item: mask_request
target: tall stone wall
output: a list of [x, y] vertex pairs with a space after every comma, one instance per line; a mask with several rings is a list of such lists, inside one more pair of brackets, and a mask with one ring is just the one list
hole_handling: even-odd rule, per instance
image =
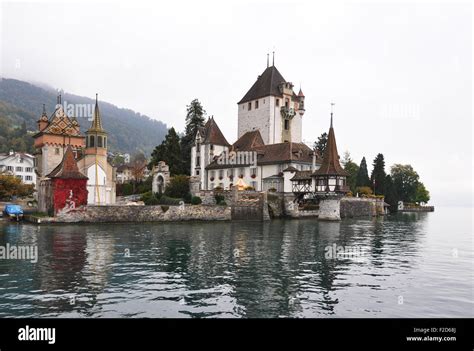
[[326, 199], [321, 199], [319, 203], [319, 211], [318, 218], [321, 220], [339, 220], [341, 219], [340, 210], [340, 199], [336, 198], [328, 198]]
[[[356, 198], [346, 197], [341, 200], [340, 205], [340, 212], [341, 218], [348, 218], [370, 216], [376, 216], [377, 214], [383, 214], [383, 202], [381, 200], [382, 212], [380, 213], [380, 202], [375, 199], [363, 198]], [[379, 203], [379, 205], [376, 204]], [[379, 211], [376, 210], [379, 209]]]
[[170, 206], [164, 206], [160, 205], [154, 206], [126, 206], [113, 205], [109, 206], [91, 206], [81, 207], [59, 215], [53, 219], [49, 220], [43, 219], [43, 222], [56, 222], [60, 223], [77, 222], [95, 223], [118, 222], [159, 222], [182, 221], [220, 221], [231, 220], [231, 209], [227, 206], [208, 206], [202, 205]]

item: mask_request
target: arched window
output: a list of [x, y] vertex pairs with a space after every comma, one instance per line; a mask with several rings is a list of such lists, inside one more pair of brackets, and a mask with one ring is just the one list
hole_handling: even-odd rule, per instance
[[94, 147], [95, 145], [95, 139], [93, 135], [92, 134], [89, 138], [89, 147]]
[[106, 137], [102, 138], [104, 139], [103, 142], [104, 145], [103, 145], [105, 149], [107, 146], [107, 138]]
[[98, 146], [98, 147], [102, 147], [102, 136], [98, 136], [98, 144], [97, 142]]

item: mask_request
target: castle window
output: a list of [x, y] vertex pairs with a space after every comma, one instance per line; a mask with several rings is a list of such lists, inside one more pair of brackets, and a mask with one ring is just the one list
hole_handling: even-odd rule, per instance
[[214, 145], [212, 144], [210, 144], [210, 150], [213, 151], [214, 149]]
[[28, 176], [30, 175], [26, 176], [26, 180], [28, 181], [32, 181], [32, 176]]
[[104, 148], [108, 147], [107, 146], [107, 142], [106, 144], [107, 139], [105, 136], [103, 139]]
[[89, 147], [94, 147], [95, 142], [94, 142], [95, 140], [93, 135], [92, 134], [89, 138]]
[[17, 173], [18, 172], [22, 172], [23, 170], [23, 168], [18, 166], [16, 168]]
[[200, 175], [200, 171], [198, 170], [196, 170], [196, 175]]
[[31, 173], [33, 172], [33, 169], [30, 167], [26, 167], [26, 172]]
[[288, 108], [289, 108], [289, 101], [287, 98], [285, 101], [285, 107]]
[[196, 158], [196, 167], [199, 167], [200, 165], [200, 158], [198, 155]]
[[257, 101], [259, 100], [255, 101], [255, 109], [258, 109], [259, 107], [259, 101]]
[[284, 122], [284, 128], [285, 130], [289, 130], [289, 120], [285, 119]]
[[97, 142], [98, 146], [98, 147], [102, 147], [102, 136], [98, 136], [98, 144]]
[[280, 105], [280, 100], [278, 99], [276, 99], [276, 106], [279, 107]]
[[7, 166], [7, 171], [13, 171], [13, 166]]
[[250, 112], [251, 108], [251, 102], [249, 102], [248, 105], [248, 109]]

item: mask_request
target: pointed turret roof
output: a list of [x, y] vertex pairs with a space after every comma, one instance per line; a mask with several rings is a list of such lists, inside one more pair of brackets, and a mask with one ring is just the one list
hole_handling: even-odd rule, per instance
[[305, 95], [303, 93], [301, 87], [298, 94], [298, 97], [305, 97]]
[[98, 132], [105, 133], [105, 131], [102, 126], [102, 123], [99, 109], [98, 102], [98, 94], [96, 94], [96, 101], [95, 105], [94, 114], [93, 120], [91, 126], [88, 131], [89, 132]]
[[74, 179], [89, 179], [79, 171], [76, 160], [75, 159], [74, 154], [70, 145], [68, 146], [61, 162], [47, 177], [51, 178]]
[[43, 107], [42, 114], [39, 120], [47, 122], [49, 121], [46, 111], [45, 104], [43, 104]]
[[245, 95], [238, 103], [238, 104], [261, 98], [267, 96], [280, 96], [281, 94], [279, 89], [279, 85], [286, 82], [282, 75], [280, 73], [275, 66], [271, 66], [266, 68], [264, 72], [259, 76], [257, 80], [250, 89]]
[[208, 120], [204, 126], [200, 131], [200, 133], [203, 138], [203, 144], [212, 144], [219, 145], [230, 146], [214, 119], [212, 115]]
[[333, 125], [332, 112], [331, 114], [331, 121], [326, 148], [324, 152], [322, 164], [320, 168], [313, 173], [313, 175], [332, 175], [349, 176], [348, 172], [343, 169], [340, 165], [335, 136]]

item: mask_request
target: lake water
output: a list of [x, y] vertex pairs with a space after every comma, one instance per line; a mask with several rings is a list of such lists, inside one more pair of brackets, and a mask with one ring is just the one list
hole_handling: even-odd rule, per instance
[[[313, 219], [295, 220], [277, 220], [266, 223], [256, 222], [94, 225], [34, 225], [0, 222], [0, 245], [37, 245], [39, 257], [37, 264], [24, 260], [0, 259], [0, 317], [294, 317], [473, 317], [473, 237], [471, 208], [437, 208], [435, 213], [400, 214], [383, 218], [344, 220], [338, 223], [322, 222]], [[328, 257], [328, 246], [337, 250], [353, 248], [352, 256]]]

